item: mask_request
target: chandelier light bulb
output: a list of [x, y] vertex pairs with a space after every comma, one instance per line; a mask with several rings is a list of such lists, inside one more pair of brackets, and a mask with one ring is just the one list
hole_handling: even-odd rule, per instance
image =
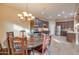
[[32, 16], [31, 12], [29, 15], [28, 13], [28, 16]]
[[22, 14], [18, 14], [19, 19], [24, 21], [27, 20], [32, 20], [36, 18], [30, 13], [29, 14], [26, 12], [22, 12]]
[[28, 16], [27, 12], [23, 12], [24, 17], [28, 17]]
[[21, 13], [26, 14], [27, 12], [22, 11], [24, 12]]
[[20, 17], [20, 19], [23, 19], [23, 17]]
[[32, 15], [32, 19], [35, 19], [34, 15], [33, 17]]
[[22, 14], [18, 14], [18, 17], [22, 17]]
[[31, 20], [29, 17], [28, 20]]

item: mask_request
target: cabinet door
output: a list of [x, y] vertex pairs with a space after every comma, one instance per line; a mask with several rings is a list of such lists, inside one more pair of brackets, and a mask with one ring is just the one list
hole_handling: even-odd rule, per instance
[[68, 28], [73, 28], [74, 26], [74, 22], [73, 21], [69, 21], [68, 24]]
[[64, 28], [68, 28], [67, 23], [68, 22], [64, 22]]
[[60, 24], [60, 22], [56, 22], [56, 26], [59, 26]]
[[75, 34], [73, 33], [67, 33], [67, 41], [71, 42], [75, 42]]

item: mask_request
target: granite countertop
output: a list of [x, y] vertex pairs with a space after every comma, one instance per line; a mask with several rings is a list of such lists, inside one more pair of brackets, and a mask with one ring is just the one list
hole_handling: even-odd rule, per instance
[[67, 31], [67, 33], [72, 33], [79, 34], [79, 32], [73, 31]]

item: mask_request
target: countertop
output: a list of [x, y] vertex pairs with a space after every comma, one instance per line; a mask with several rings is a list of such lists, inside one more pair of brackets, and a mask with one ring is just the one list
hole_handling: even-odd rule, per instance
[[67, 33], [72, 33], [79, 34], [79, 32], [73, 31], [67, 31]]

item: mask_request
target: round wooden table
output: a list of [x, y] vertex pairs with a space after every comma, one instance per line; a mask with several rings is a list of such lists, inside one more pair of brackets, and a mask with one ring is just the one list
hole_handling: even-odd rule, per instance
[[[23, 49], [20, 48], [20, 50], [25, 50], [24, 56], [25, 54], [30, 55], [33, 50], [33, 49], [38, 48], [41, 46], [42, 46], [43, 42], [41, 39], [38, 39], [33, 41], [27, 40], [27, 47], [23, 48], [25, 49], [21, 48]], [[17, 53], [19, 50], [19, 48], [18, 48], [15, 54], [17, 54]], [[26, 52], [27, 50], [28, 54]], [[21, 54], [22, 54], [22, 53], [21, 52]]]
[[42, 46], [43, 42], [44, 41], [37, 39], [39, 40], [29, 41], [28, 40], [27, 46], [28, 54], [30, 55], [33, 50], [34, 49], [39, 47]]

